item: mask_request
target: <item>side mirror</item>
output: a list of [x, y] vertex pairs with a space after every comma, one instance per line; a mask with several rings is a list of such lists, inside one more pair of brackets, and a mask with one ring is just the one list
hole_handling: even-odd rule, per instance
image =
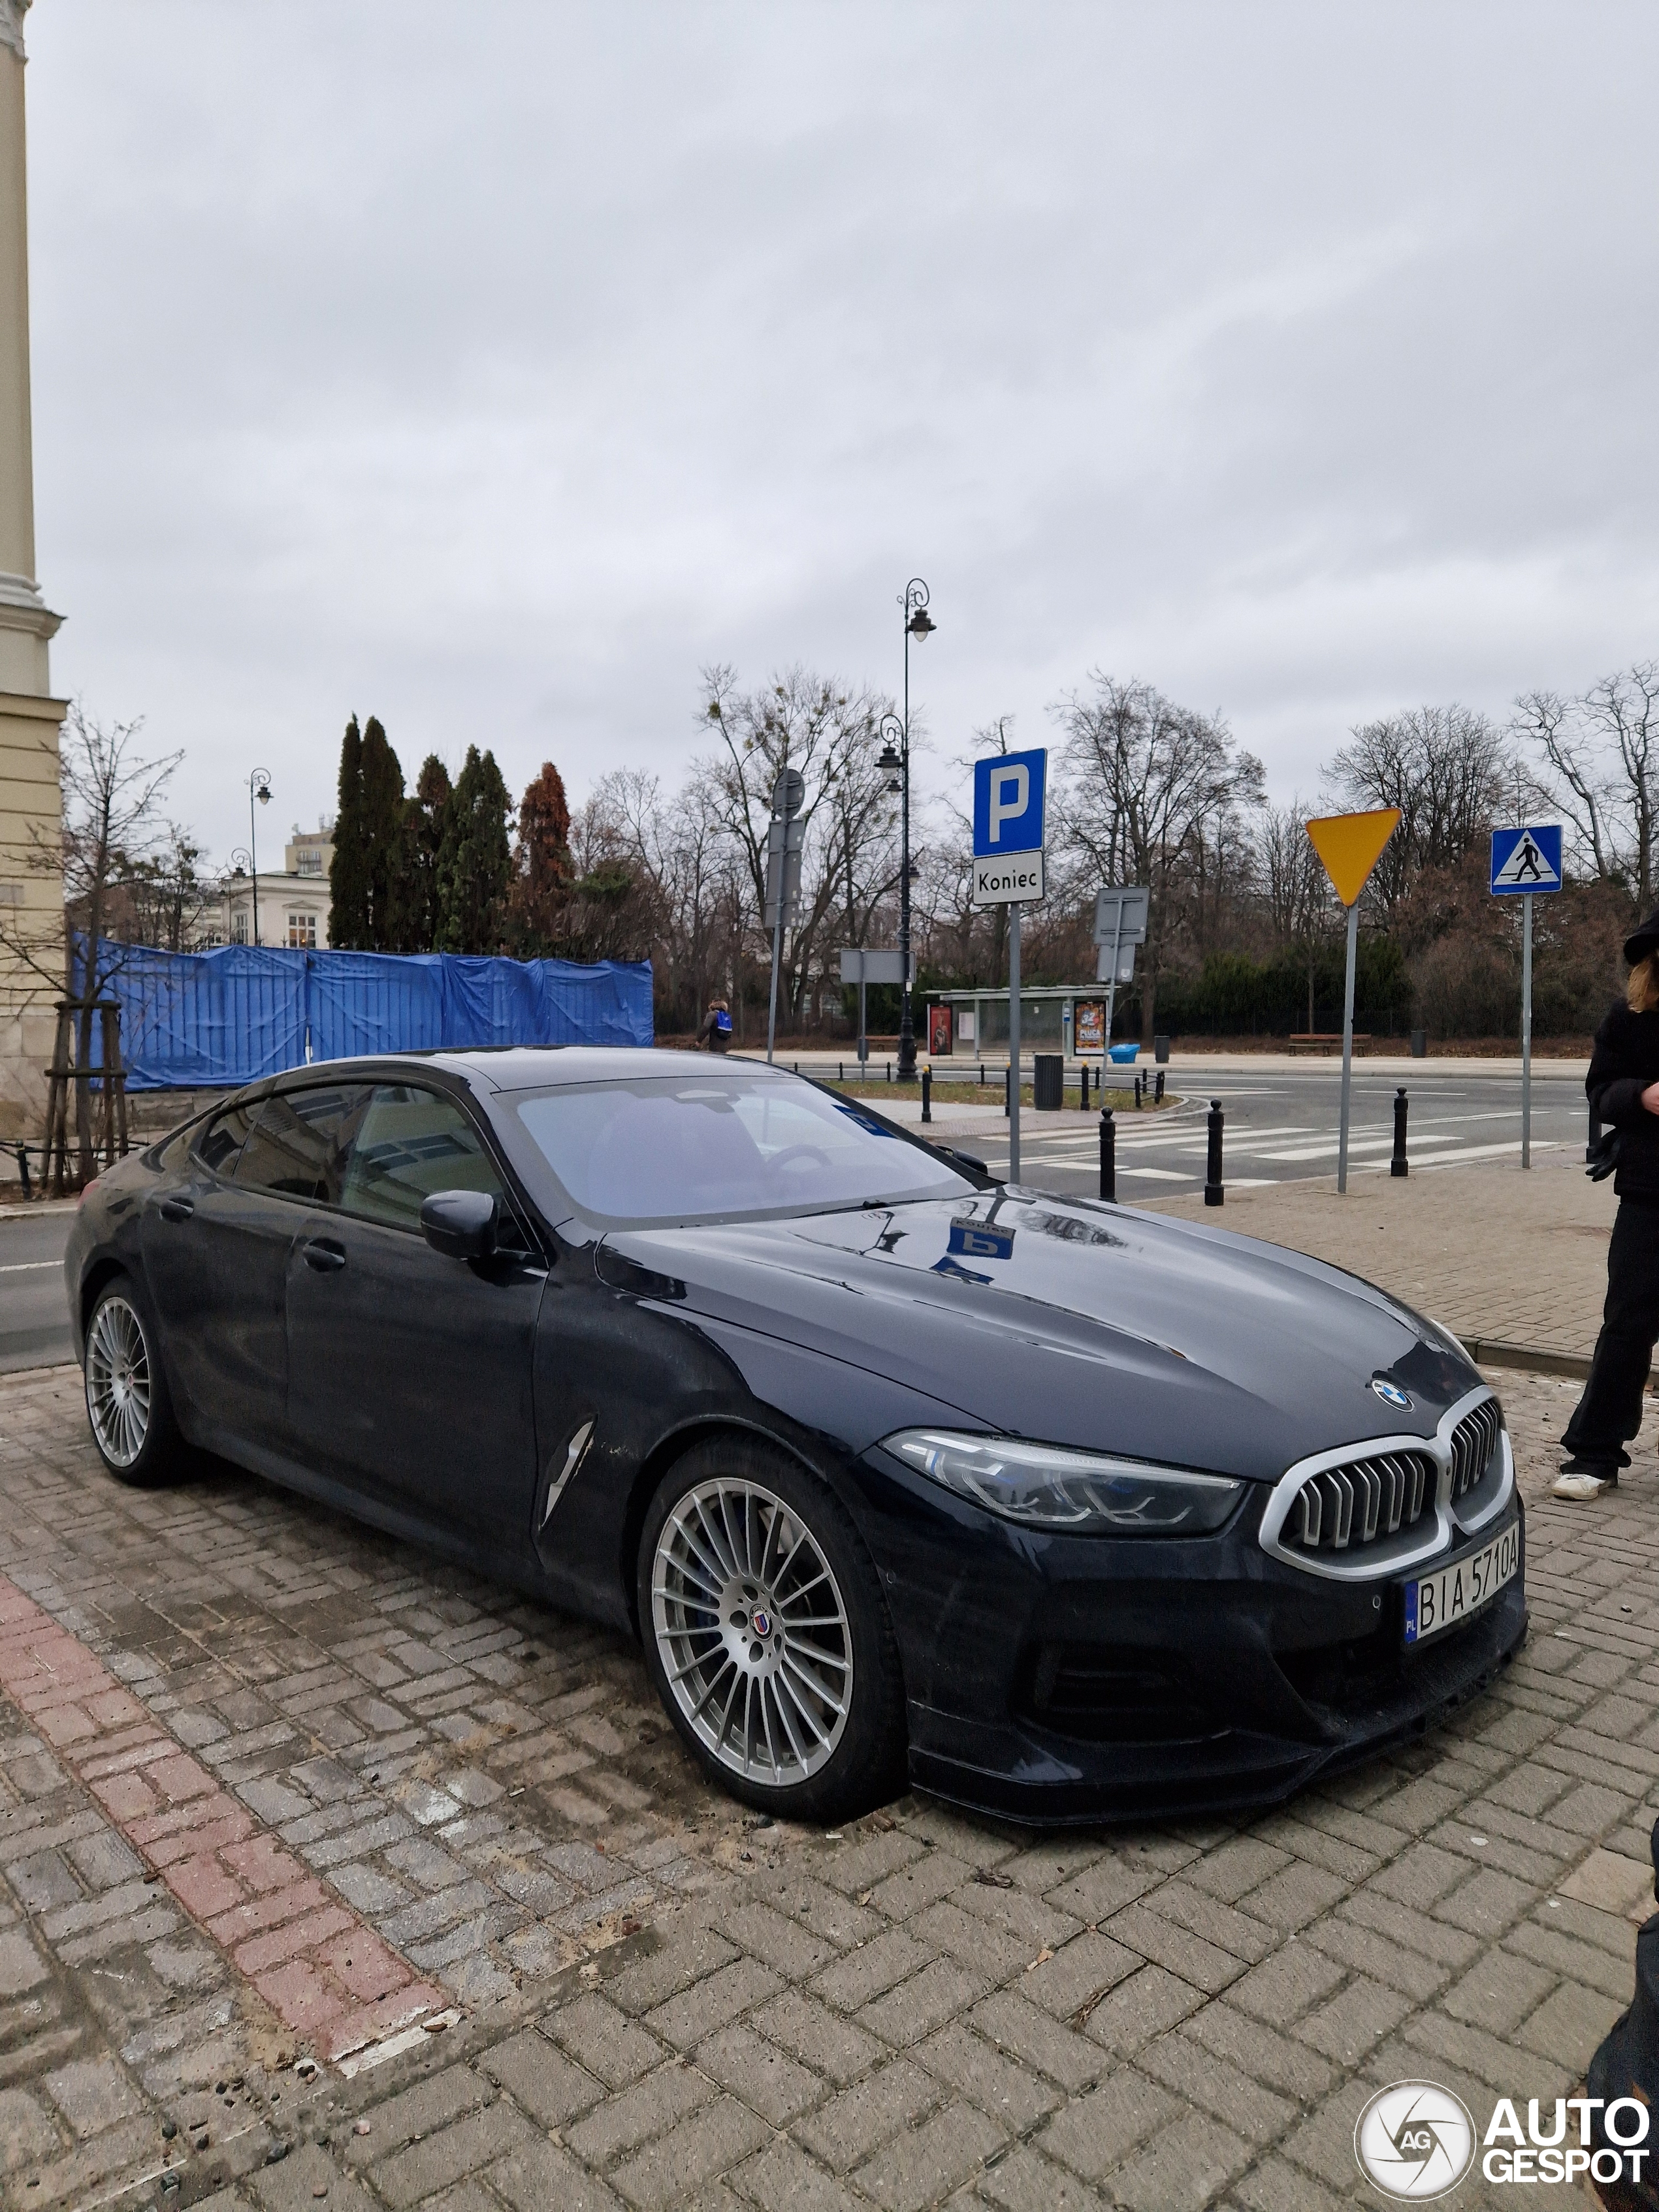
[[495, 1250], [498, 1202], [492, 1195], [465, 1188], [433, 1193], [423, 1200], [420, 1214], [421, 1229], [428, 1245], [441, 1255], [466, 1260], [487, 1258]]

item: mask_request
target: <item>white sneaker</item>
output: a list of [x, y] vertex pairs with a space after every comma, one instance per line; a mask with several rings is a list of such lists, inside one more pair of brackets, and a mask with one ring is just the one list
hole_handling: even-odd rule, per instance
[[1592, 1500], [1617, 1486], [1617, 1476], [1601, 1477], [1583, 1471], [1560, 1473], [1552, 1486], [1552, 1494], [1558, 1498], [1576, 1502]]

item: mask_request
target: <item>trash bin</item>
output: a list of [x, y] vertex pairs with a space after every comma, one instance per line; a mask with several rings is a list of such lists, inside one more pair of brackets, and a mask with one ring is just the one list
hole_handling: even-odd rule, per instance
[[1166, 1034], [1154, 1037], [1154, 1053], [1155, 1063], [1160, 1066], [1169, 1064], [1171, 1041]]
[[1426, 1058], [1426, 1030], [1422, 1028], [1416, 1028], [1410, 1032], [1410, 1054], [1413, 1058]]
[[1059, 1054], [1039, 1054], [1035, 1055], [1034, 1070], [1033, 1103], [1036, 1110], [1059, 1110], [1063, 1105], [1063, 1057]]

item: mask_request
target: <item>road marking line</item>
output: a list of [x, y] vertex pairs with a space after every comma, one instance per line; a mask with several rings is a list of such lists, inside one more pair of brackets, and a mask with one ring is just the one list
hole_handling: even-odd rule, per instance
[[0, 1266], [0, 1274], [50, 1269], [61, 1269], [63, 1264], [61, 1261], [49, 1260], [37, 1262], [21, 1263], [9, 1263]]
[[117, 1830], [143, 1855], [188, 1916], [209, 1935], [296, 2037], [314, 2038], [323, 2056], [335, 2061], [403, 2028], [445, 2003], [444, 1996], [318, 1877], [161, 1725], [94, 1652], [0, 1574], [0, 1689], [98, 1802]]

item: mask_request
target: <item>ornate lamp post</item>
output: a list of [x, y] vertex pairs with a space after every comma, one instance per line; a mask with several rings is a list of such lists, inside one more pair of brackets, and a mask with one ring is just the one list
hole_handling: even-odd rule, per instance
[[900, 946], [902, 980], [901, 1018], [897, 1073], [900, 1080], [915, 1079], [916, 1055], [910, 982], [911, 905], [912, 868], [909, 836], [909, 653], [911, 638], [922, 641], [937, 629], [928, 612], [930, 596], [926, 582], [913, 577], [901, 598], [904, 643], [903, 719], [890, 714], [884, 718], [880, 732], [885, 742], [878, 765], [889, 777], [889, 789], [902, 794], [901, 817]]
[[249, 778], [250, 804], [250, 873], [252, 880], [253, 945], [257, 947], [259, 942], [258, 898], [257, 842], [255, 801], [263, 805], [268, 805], [271, 797], [270, 773], [264, 768], [255, 768]]

